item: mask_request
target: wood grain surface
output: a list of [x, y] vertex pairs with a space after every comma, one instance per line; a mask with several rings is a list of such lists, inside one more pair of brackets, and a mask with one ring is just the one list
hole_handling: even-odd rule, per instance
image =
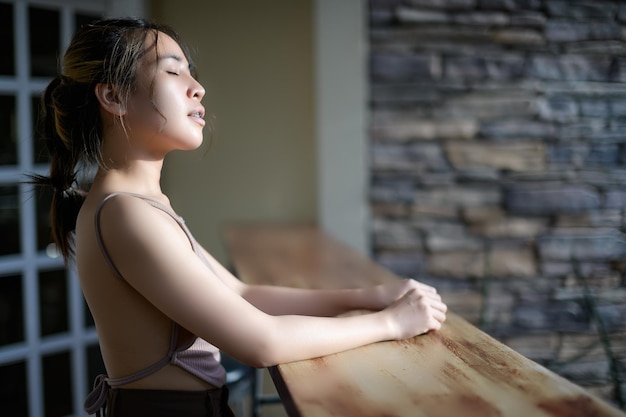
[[[319, 358], [280, 365], [269, 370], [289, 416], [310, 417], [342, 416], [369, 417], [395, 416], [418, 417], [567, 417], [626, 416], [625, 414], [570, 382], [508, 348], [453, 313], [449, 313], [447, 321], [440, 331], [402, 341], [382, 342]], [[312, 225], [272, 225], [233, 225], [226, 230], [225, 240], [238, 276], [247, 283], [281, 285], [308, 288], [347, 288], [381, 283], [398, 277], [325, 234]]]

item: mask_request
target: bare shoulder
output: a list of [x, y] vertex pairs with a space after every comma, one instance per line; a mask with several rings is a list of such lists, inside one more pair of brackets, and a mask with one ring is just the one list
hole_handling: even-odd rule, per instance
[[103, 244], [109, 254], [124, 276], [132, 281], [134, 276], [141, 276], [143, 271], [151, 270], [151, 265], [161, 265], [168, 262], [185, 263], [185, 258], [195, 256], [188, 239], [178, 223], [167, 213], [155, 207], [145, 200], [136, 196], [119, 194], [110, 198], [100, 206], [100, 212], [97, 221], [99, 225]]
[[102, 202], [99, 211], [99, 221], [104, 234], [107, 231], [115, 230], [116, 234], [125, 238], [142, 238], [149, 237], [154, 234], [163, 232], [165, 230], [182, 230], [176, 221], [167, 213], [151, 204], [154, 200], [147, 199], [131, 194], [116, 194], [107, 198], [107, 200]]
[[160, 223], [167, 219], [158, 210], [139, 197], [125, 194], [112, 195], [101, 201], [94, 211], [94, 219], [100, 229], [103, 238], [107, 243], [120, 244], [129, 239], [135, 240], [149, 237], [152, 233], [153, 228], [158, 228]]

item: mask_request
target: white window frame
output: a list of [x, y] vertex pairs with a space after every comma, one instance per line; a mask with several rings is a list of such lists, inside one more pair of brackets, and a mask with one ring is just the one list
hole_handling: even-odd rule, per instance
[[22, 275], [24, 331], [24, 341], [0, 347], [0, 366], [16, 362], [25, 362], [29, 417], [44, 417], [42, 366], [42, 357], [59, 352], [70, 352], [71, 364], [73, 410], [76, 415], [85, 415], [82, 410], [83, 402], [87, 394], [87, 379], [88, 375], [86, 351], [87, 347], [97, 344], [97, 335], [94, 327], [87, 328], [85, 322], [86, 308], [75, 270], [67, 268], [68, 332], [41, 337], [40, 328], [38, 273], [46, 270], [63, 268], [63, 260], [59, 257], [54, 258], [37, 249], [35, 193], [32, 186], [24, 183], [26, 173], [48, 174], [48, 164], [33, 164], [33, 142], [31, 101], [33, 96], [39, 96], [51, 79], [43, 77], [30, 77], [28, 18], [28, 7], [33, 6], [53, 9], [60, 11], [60, 44], [64, 49], [68, 44], [74, 31], [74, 17], [78, 12], [105, 16], [120, 15], [144, 15], [143, 1], [99, 0], [0, 0], [13, 5], [15, 64], [15, 74], [11, 76], [0, 76], [0, 94], [14, 96], [16, 101], [17, 133], [17, 165], [0, 168], [0, 185], [18, 185], [21, 254], [0, 257], [0, 278], [11, 275]]

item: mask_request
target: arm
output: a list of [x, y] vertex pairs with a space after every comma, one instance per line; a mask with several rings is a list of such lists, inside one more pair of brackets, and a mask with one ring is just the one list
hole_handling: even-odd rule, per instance
[[203, 253], [217, 272], [220, 279], [253, 305], [268, 314], [275, 315], [285, 315], [289, 314], [330, 317], [339, 315], [352, 310], [365, 310], [376, 311], [381, 310], [400, 298], [409, 291], [414, 289], [421, 292], [437, 293], [434, 288], [410, 279], [399, 280], [391, 284], [352, 289], [331, 290], [315, 289], [303, 289], [286, 287], [262, 285], [247, 285], [235, 277], [203, 248]]
[[172, 219], [138, 199], [120, 197], [106, 206], [102, 213], [102, 222], [108, 225], [103, 231], [105, 241], [112, 257], [128, 283], [160, 311], [192, 332], [242, 361], [255, 366], [263, 366], [326, 355], [377, 341], [407, 337], [440, 327], [445, 317], [445, 306], [434, 298], [411, 290], [388, 308], [378, 312], [353, 317], [333, 318], [296, 315], [272, 316], [257, 308], [205, 266], [192, 250], [184, 233]]

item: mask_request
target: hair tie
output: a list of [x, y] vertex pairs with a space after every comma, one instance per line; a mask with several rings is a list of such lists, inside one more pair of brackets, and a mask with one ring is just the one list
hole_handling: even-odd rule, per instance
[[60, 194], [65, 192], [69, 187], [64, 183], [66, 182], [62, 180], [58, 180], [56, 181], [51, 179], [51, 185], [53, 189], [55, 192]]
[[50, 187], [57, 193], [62, 194], [66, 192], [67, 190], [71, 189], [74, 181], [74, 178], [67, 179], [62, 177], [49, 177], [49, 183]]

